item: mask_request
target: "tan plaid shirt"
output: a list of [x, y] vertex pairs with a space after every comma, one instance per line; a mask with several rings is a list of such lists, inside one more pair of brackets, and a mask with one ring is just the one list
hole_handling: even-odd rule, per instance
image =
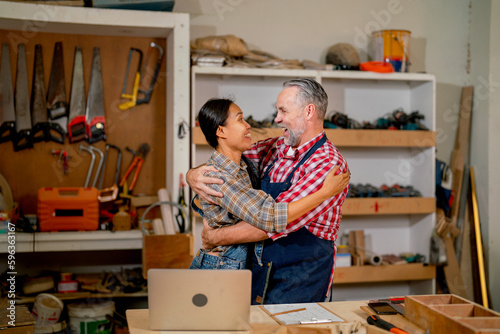
[[212, 197], [217, 203], [217, 205], [212, 205], [201, 200], [201, 208], [204, 213], [204, 217], [208, 222], [211, 227], [215, 228], [227, 225], [233, 225], [243, 220], [252, 225], [265, 231], [276, 233], [282, 232], [286, 229], [287, 213], [287, 203], [276, 203], [270, 195], [261, 190], [253, 189], [251, 183], [247, 170], [247, 166], [243, 161], [238, 165], [217, 151], [215, 151], [207, 162], [207, 166], [214, 166], [221, 172], [207, 172], [206, 176], [222, 178], [225, 184], [209, 184], [212, 188], [223, 193], [225, 197]]

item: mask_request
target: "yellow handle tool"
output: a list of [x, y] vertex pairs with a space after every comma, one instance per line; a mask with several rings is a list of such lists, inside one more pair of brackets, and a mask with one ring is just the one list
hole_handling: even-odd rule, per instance
[[[131, 48], [129, 54], [126, 73], [125, 79], [122, 92], [121, 97], [125, 99], [129, 99], [129, 101], [122, 103], [117, 107], [121, 110], [125, 110], [129, 109], [133, 107], [137, 104], [137, 98], [139, 89], [139, 85], [141, 77], [140, 70], [141, 72], [142, 60], [143, 54], [141, 50], [135, 48]], [[134, 81], [133, 85], [132, 94], [126, 94], [127, 82], [132, 56], [134, 52], [139, 53], [139, 60], [137, 70], [135, 73]]]

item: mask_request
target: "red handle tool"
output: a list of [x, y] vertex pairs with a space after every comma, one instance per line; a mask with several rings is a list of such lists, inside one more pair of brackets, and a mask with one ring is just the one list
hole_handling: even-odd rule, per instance
[[375, 315], [371, 315], [367, 318], [367, 322], [372, 325], [374, 325], [380, 328], [387, 330], [392, 333], [401, 334], [409, 334], [409, 333], [403, 330], [396, 327], [390, 323], [381, 319], [379, 316]]

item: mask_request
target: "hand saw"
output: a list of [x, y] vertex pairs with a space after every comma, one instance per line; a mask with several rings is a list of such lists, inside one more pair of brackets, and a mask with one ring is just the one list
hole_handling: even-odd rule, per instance
[[31, 124], [29, 93], [26, 60], [25, 44], [18, 44], [17, 64], [15, 90], [14, 100], [16, 119], [16, 131], [17, 133], [13, 142], [14, 144], [14, 149], [16, 152], [24, 149], [33, 147], [33, 142]]
[[87, 139], [90, 144], [101, 140], [106, 140], [105, 131], [105, 127], [106, 123], [104, 105], [103, 88], [101, 68], [100, 50], [98, 47], [94, 47], [93, 52], [93, 58], [92, 62], [91, 75], [87, 100], [86, 114], [87, 128]]
[[87, 138], [85, 108], [85, 89], [84, 85], [83, 62], [81, 47], [75, 47], [74, 63], [72, 77], [72, 83], [69, 109], [68, 124], [68, 129], [69, 141], [73, 143]]
[[31, 95], [31, 108], [32, 130], [33, 142], [48, 141], [49, 129], [48, 119], [45, 99], [46, 95], [43, 64], [42, 47], [40, 44], [36, 44], [35, 47], [34, 66]]
[[66, 94], [63, 51], [62, 42], [55, 42], [52, 65], [47, 93], [47, 102], [46, 106], [49, 117], [50, 139], [57, 142], [64, 143], [64, 137], [67, 132], [68, 114], [67, 106], [68, 107]]
[[10, 57], [10, 49], [8, 43], [2, 43], [2, 47], [0, 75], [0, 143], [12, 140], [15, 138], [16, 132], [15, 115], [12, 80]]
[[31, 95], [31, 115], [33, 128], [32, 131], [33, 142], [47, 141], [51, 140], [60, 143], [64, 143], [64, 137], [65, 133], [59, 124], [55, 123], [50, 123], [48, 117], [48, 113], [46, 101], [46, 95], [43, 64], [42, 47], [39, 43], [35, 47], [35, 53], [33, 77]]
[[[123, 103], [118, 106], [120, 110], [126, 110], [135, 106], [136, 104], [139, 88], [139, 84], [141, 80], [141, 70], [143, 54], [141, 50], [136, 48], [130, 48], [125, 77], [124, 83], [121, 96], [123, 98], [129, 99], [129, 101]], [[126, 94], [127, 83], [133, 52], [137, 52], [139, 55], [138, 64], [136, 72], [135, 71], [133, 86], [131, 94]]]

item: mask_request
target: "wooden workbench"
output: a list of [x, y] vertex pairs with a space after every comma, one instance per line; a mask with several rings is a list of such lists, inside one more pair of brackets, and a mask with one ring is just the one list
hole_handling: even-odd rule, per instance
[[[347, 301], [341, 302], [322, 303], [322, 305], [347, 322], [361, 322], [357, 334], [384, 333], [390, 333], [385, 331], [370, 327], [367, 331], [366, 319], [369, 314], [364, 310], [368, 308], [367, 301]], [[250, 315], [251, 323], [251, 333], [261, 334], [274, 333], [287, 333], [278, 330], [285, 330], [269, 315], [258, 306], [252, 306]], [[186, 334], [186, 331], [173, 332], [159, 331], [152, 331], [148, 329], [148, 309], [141, 309], [139, 310], [127, 310], [126, 313], [128, 324], [130, 334], [150, 334], [173, 333]], [[423, 334], [424, 331], [408, 322], [400, 315], [391, 315], [389, 316], [382, 316], [382, 318], [395, 324], [401, 322], [406, 322], [407, 327], [406, 330], [413, 334]], [[330, 324], [293, 326], [294, 327], [311, 328], [315, 328], [317, 334], [323, 333], [328, 334], [332, 333], [332, 327], [336, 325], [331, 323]], [[215, 332], [207, 331], [203, 331], [204, 334], [218, 333], [216, 334], [237, 333], [241, 334], [249, 332], [223, 332], [219, 331]], [[285, 326], [289, 328], [292, 326]]]

